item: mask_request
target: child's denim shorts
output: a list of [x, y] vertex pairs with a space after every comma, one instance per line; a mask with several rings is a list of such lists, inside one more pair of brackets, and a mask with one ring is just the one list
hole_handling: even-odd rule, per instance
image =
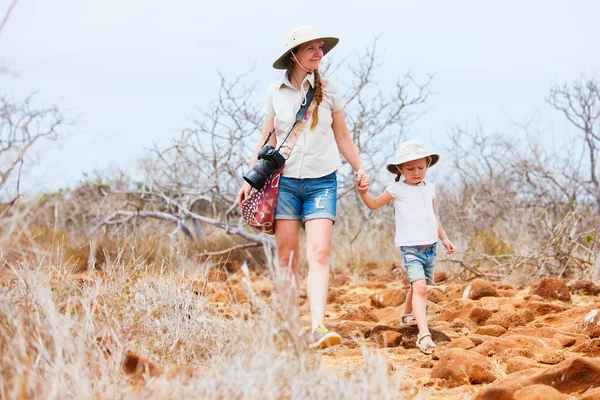
[[427, 285], [434, 285], [434, 261], [436, 256], [437, 242], [427, 246], [401, 246], [400, 248], [402, 253], [403, 263], [407, 272], [409, 283], [426, 278]]
[[335, 221], [336, 212], [337, 190], [337, 182], [336, 171], [330, 174], [319, 178], [314, 178], [300, 179], [285, 177], [280, 177], [278, 196], [275, 215], [275, 220], [282, 219], [301, 220], [303, 225], [308, 220], [321, 218], [328, 219]]

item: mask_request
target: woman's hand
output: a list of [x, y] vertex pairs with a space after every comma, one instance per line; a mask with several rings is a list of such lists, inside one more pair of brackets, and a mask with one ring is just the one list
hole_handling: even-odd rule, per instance
[[446, 250], [447, 250], [447, 254], [452, 254], [454, 253], [456, 249], [452, 242], [448, 239], [444, 239], [446, 240], [442, 240], [442, 243]]
[[239, 191], [237, 197], [237, 201], [239, 206], [242, 207], [242, 203], [249, 194], [251, 190], [251, 187], [248, 182], [244, 182], [243, 186], [242, 187]]
[[363, 193], [367, 191], [371, 183], [371, 181], [369, 177], [364, 169], [359, 169], [361, 170], [355, 171], [356, 181], [356, 186], [358, 191]]

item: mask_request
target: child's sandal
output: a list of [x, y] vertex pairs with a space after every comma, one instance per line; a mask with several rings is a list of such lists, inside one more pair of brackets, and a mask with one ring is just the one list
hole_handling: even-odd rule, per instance
[[412, 323], [416, 321], [415, 317], [411, 314], [409, 313], [404, 313], [406, 314], [401, 314], [400, 318], [402, 326], [411, 326], [416, 324]]
[[429, 343], [421, 344], [422, 340], [426, 337], [428, 337], [432, 338], [432, 337], [431, 333], [426, 333], [422, 334], [418, 334], [416, 343], [418, 347], [421, 352], [427, 355], [431, 355], [433, 352], [437, 347], [433, 341]]

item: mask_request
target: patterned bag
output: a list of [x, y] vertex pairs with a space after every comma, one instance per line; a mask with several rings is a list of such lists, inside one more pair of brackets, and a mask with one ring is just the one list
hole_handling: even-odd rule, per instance
[[[266, 181], [262, 189], [258, 190], [252, 188], [249, 194], [242, 203], [242, 215], [245, 222], [250, 226], [259, 231], [270, 235], [274, 234], [275, 220], [275, 213], [278, 194], [279, 181], [284, 167], [281, 167], [273, 172], [273, 173]], [[310, 96], [311, 100], [308, 109], [304, 106], [298, 112], [296, 121], [289, 135], [289, 140], [288, 144], [280, 153], [287, 159], [291, 153], [296, 142], [302, 132], [303, 128], [315, 109], [316, 103], [311, 88], [307, 96], [307, 103]], [[305, 110], [304, 116], [301, 114]]]

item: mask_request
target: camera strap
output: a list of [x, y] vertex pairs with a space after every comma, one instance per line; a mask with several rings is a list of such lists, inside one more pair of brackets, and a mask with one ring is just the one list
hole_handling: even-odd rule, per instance
[[[314, 108], [313, 102], [314, 98], [314, 89], [310, 86], [306, 96], [306, 101], [304, 105], [302, 105], [296, 115], [296, 119], [292, 127], [282, 142], [277, 149], [278, 153], [284, 146], [284, 145], [292, 133], [295, 129], [297, 125], [304, 117], [311, 106]], [[289, 148], [289, 152], [286, 156], [286, 158], [291, 154], [299, 133], [297, 134], [291, 146], [286, 146], [286, 148]], [[268, 142], [274, 130], [269, 133], [269, 135], [265, 144]], [[303, 123], [300, 131], [303, 129], [304, 125]]]

